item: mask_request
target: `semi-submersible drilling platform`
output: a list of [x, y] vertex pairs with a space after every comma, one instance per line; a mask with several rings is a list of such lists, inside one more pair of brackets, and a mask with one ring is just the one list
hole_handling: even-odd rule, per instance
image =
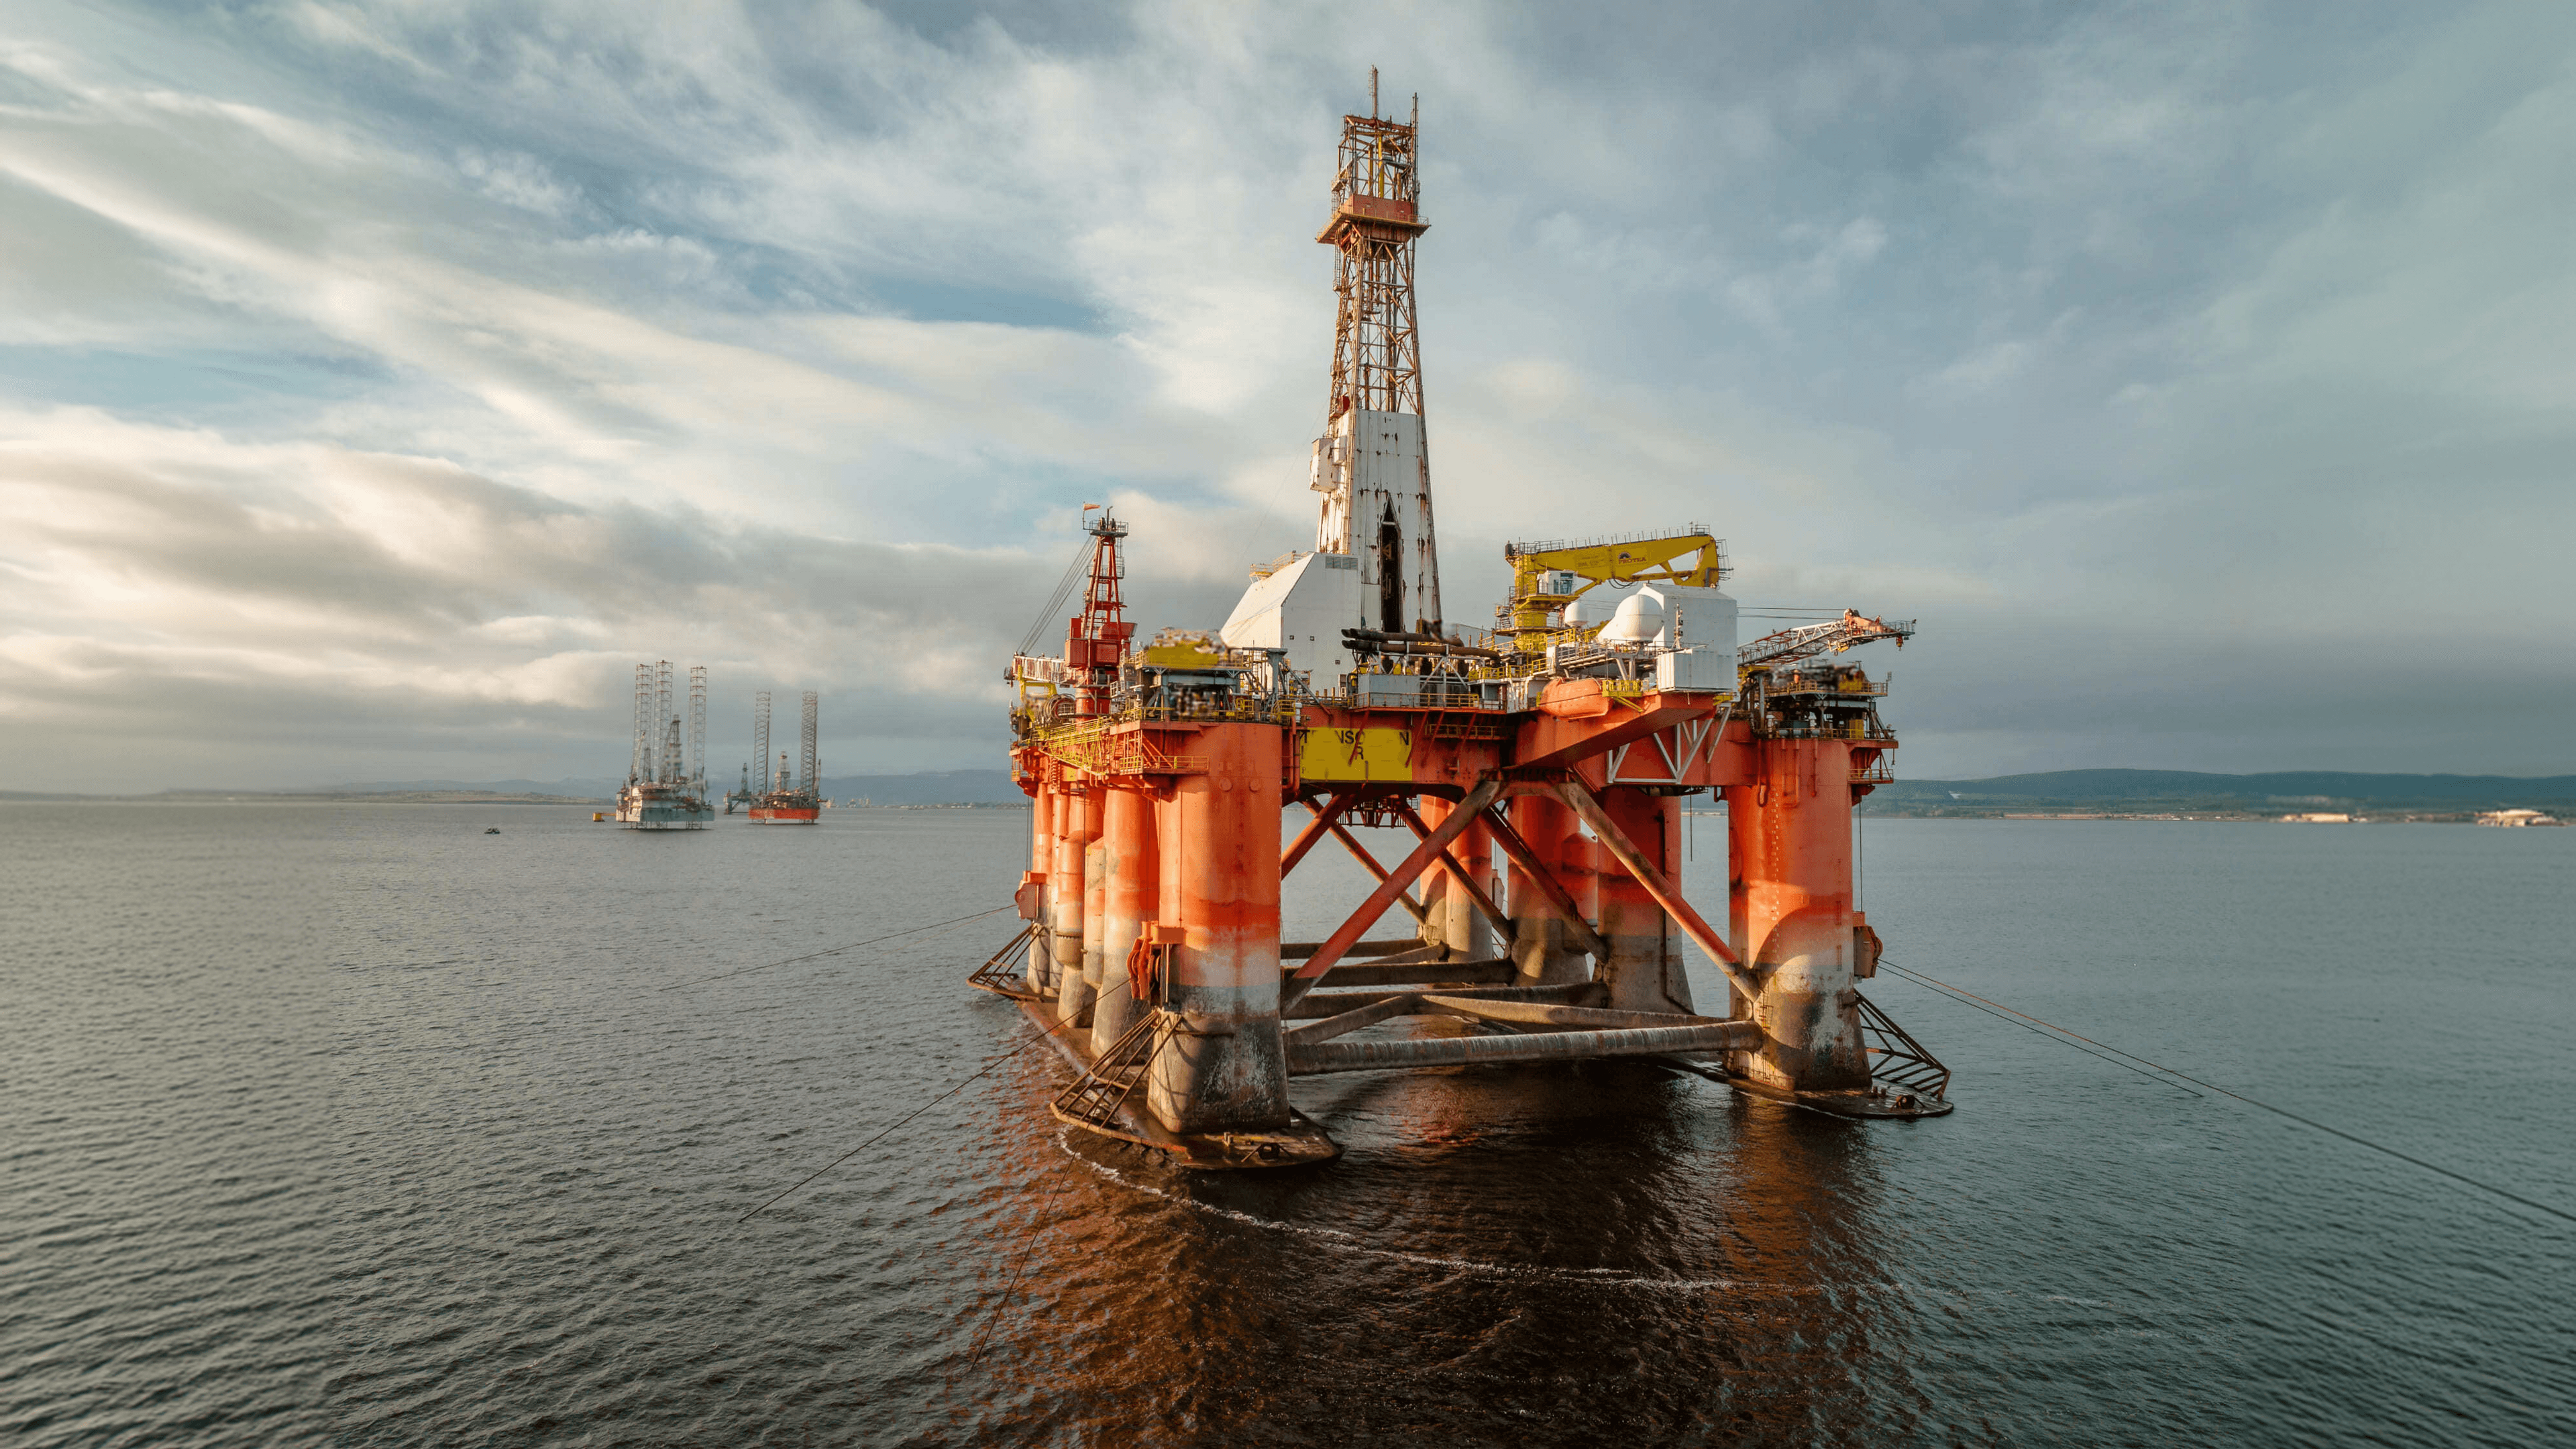
[[[1853, 1116], [1908, 1117], [1947, 1112], [1947, 1070], [1861, 996], [1880, 944], [1853, 899], [1853, 811], [1897, 743], [1877, 713], [1885, 685], [1835, 658], [1858, 643], [1906, 639], [1912, 627], [1848, 613], [1738, 646], [1721, 542], [1700, 524], [1669, 534], [1508, 545], [1514, 586], [1491, 631], [1444, 624], [1425, 441], [1413, 271], [1419, 236], [1418, 99], [1411, 119], [1346, 116], [1324, 243], [1335, 248], [1338, 313], [1325, 432], [1313, 442], [1311, 488], [1321, 496], [1315, 548], [1265, 565], [1220, 632], [1165, 631], [1140, 647], [1121, 601], [1123, 526], [1105, 512], [1090, 526], [1089, 585], [1061, 657], [1014, 656], [1014, 775], [1035, 803], [1030, 865], [1016, 897], [1028, 927], [972, 977], [1021, 1002], [1082, 1071], [1052, 1104], [1057, 1117], [1213, 1168], [1314, 1162], [1339, 1151], [1291, 1102], [1295, 1078], [1334, 1072], [1642, 1057], [1721, 1078], [1744, 1090]], [[1327, 839], [1353, 853], [1377, 885], [1323, 941], [1281, 942], [1281, 881]], [[1683, 803], [1719, 791], [1728, 816], [1729, 894], [1721, 932], [1679, 890]], [[1723, 1015], [1698, 1010], [1682, 962], [1685, 941], [1715, 961], [1729, 986]], [[1399, 862], [1380, 863], [1352, 831], [1400, 825], [1418, 842]], [[1419, 927], [1399, 940], [1362, 940], [1368, 927], [1399, 906]], [[1427, 1016], [1412, 1036], [1365, 1028]], [[1283, 845], [1286, 808], [1303, 827]]]

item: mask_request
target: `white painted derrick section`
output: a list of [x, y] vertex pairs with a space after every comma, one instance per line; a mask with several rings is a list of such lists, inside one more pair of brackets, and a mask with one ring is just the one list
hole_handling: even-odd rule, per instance
[[1436, 541], [1421, 416], [1350, 409], [1314, 447], [1310, 487], [1321, 494], [1316, 551], [1254, 581], [1223, 626], [1221, 637], [1230, 647], [1287, 649], [1292, 669], [1314, 672], [1322, 687], [1354, 666], [1341, 635], [1351, 627], [1402, 633], [1441, 619]]
[[1221, 630], [1222, 641], [1233, 648], [1286, 649], [1291, 670], [1313, 673], [1318, 687], [1331, 690], [1333, 681], [1353, 667], [1340, 632], [1358, 622], [1360, 589], [1357, 561], [1344, 554], [1317, 553], [1302, 557], [1253, 582]]
[[1335, 419], [1330, 434], [1316, 442], [1311, 486], [1322, 494], [1317, 537], [1318, 552], [1346, 554], [1360, 561], [1359, 609], [1349, 626], [1403, 632], [1442, 619], [1433, 515], [1422, 417], [1417, 414], [1352, 409]]

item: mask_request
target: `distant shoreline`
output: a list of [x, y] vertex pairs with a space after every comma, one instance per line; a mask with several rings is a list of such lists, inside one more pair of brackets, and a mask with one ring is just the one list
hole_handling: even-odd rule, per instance
[[65, 794], [0, 791], [0, 803], [320, 803], [557, 805], [593, 808], [614, 802], [596, 797], [586, 797], [463, 791], [337, 792], [208, 791], [166, 791], [143, 795]]
[[[120, 795], [0, 791], [0, 803], [171, 804], [229, 803], [404, 804], [470, 804], [574, 806], [591, 809], [614, 805], [614, 798], [602, 797], [467, 791], [390, 791], [384, 792], [310, 791], [166, 791], [143, 795]], [[1013, 801], [894, 802], [833, 806], [835, 810], [911, 811], [1028, 808], [1028, 800]]]

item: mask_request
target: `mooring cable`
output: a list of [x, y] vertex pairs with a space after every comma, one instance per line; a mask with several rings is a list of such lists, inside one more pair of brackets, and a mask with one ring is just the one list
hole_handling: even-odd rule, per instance
[[891, 1133], [936, 1105], [955, 1095], [1022, 1051], [1047, 1039], [1078, 1018], [1065, 1018], [1046, 1030], [1014, 1047], [989, 1059], [984, 1067], [895, 1121], [870, 1138], [807, 1177], [746, 1213], [737, 1222], [745, 1222], [796, 1191], [825, 1175], [853, 1156], [882, 1140]]
[[1882, 956], [1878, 964], [1969, 1004], [1984, 1003], [1997, 1009], [1989, 1014], [2008, 1013], [2068, 1038], [2088, 1042], [2153, 1067], [2156, 1071], [2202, 1086], [2235, 1100], [2415, 1166], [2448, 1179], [2570, 1223], [2576, 1223], [2576, 1213], [2561, 1209], [2305, 1116], [2198, 1077], [2100, 1043], [2067, 1029], [1942, 981], [1891, 963]]
[[[1965, 993], [1952, 996], [1963, 1004], [1984, 1012], [2010, 1024], [2052, 1040], [2059, 1040], [2061, 1044], [2075, 1045], [2051, 1034], [2051, 1030], [2042, 1030], [2042, 1025], [2032, 1025], [2033, 1018], [2026, 1021], [2013, 1019], [2024, 1014], [1991, 1005], [1981, 1005], [1982, 998], [1971, 1000], [1965, 999]], [[2134, 1065], [2105, 1053], [2116, 1049], [2097, 1051], [2085, 1046], [2075, 1046], [2076, 1050], [2095, 1056], [2159, 1084], [2193, 1097], [2205, 1100], [2202, 1094]], [[1877, 964], [1905, 976], [1928, 984], [1929, 980], [1895, 965], [1882, 955]], [[2076, 1035], [2070, 1032], [2066, 1036]]]
[[711, 976], [666, 985], [658, 989], [667, 990], [715, 982], [785, 965], [822, 958], [866, 946], [878, 944], [976, 920], [1016, 908], [1016, 904], [1006, 904], [985, 911], [798, 956], [761, 964]]
[[1069, 1175], [1061, 1178], [1041, 1205], [1029, 1230], [1011, 1276], [986, 1317], [970, 1350], [967, 1361], [970, 1367], [980, 1362], [994, 1328], [1017, 1288], [1033, 1258], [1039, 1232], [1053, 1219], [1053, 1208], [1071, 1182]]
[[[1878, 962], [1913, 980], [1973, 1001], [2046, 1028], [2168, 1075], [2198, 1082], [2187, 1074], [2049, 1022], [1968, 990], [1901, 966], [1881, 956]], [[2202, 1081], [2203, 1087], [2213, 1085]]]

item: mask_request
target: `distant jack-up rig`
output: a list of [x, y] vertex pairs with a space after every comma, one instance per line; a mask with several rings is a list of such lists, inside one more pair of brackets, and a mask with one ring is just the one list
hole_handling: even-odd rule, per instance
[[751, 782], [746, 765], [743, 788], [726, 799], [728, 815], [737, 801], [747, 806], [750, 823], [777, 825], [816, 825], [824, 804], [821, 795], [818, 751], [819, 693], [812, 691], [803, 692], [800, 747], [794, 768], [783, 751], [770, 766], [769, 744], [772, 694], [762, 690], [755, 695], [753, 726], [753, 757], [764, 762], [764, 776], [757, 786]]
[[[1514, 583], [1491, 631], [1444, 622], [1423, 411], [1413, 260], [1421, 234], [1417, 119], [1379, 117], [1372, 74], [1371, 114], [1345, 116], [1329, 219], [1317, 239], [1335, 249], [1337, 314], [1325, 427], [1311, 447], [1310, 489], [1320, 495], [1314, 549], [1265, 564], [1221, 630], [1165, 630], [1140, 646], [1120, 595], [1126, 527], [1105, 511], [1091, 524], [1087, 591], [1059, 656], [1014, 656], [1013, 774], [1035, 803], [1030, 865], [1016, 897], [1027, 927], [971, 979], [1021, 1002], [1081, 1070], [1052, 1106], [1057, 1117], [1209, 1168], [1318, 1162], [1340, 1150], [1290, 1099], [1295, 1078], [1336, 1072], [1641, 1057], [1721, 1078], [1744, 1090], [1850, 1116], [1917, 1117], [1947, 1112], [1948, 1071], [1861, 995], [1880, 945], [1853, 898], [1853, 811], [1897, 743], [1877, 711], [1886, 686], [1833, 656], [1880, 639], [1903, 645], [1913, 626], [1847, 613], [1739, 645], [1722, 543], [1708, 527], [1507, 545]], [[1355, 856], [1377, 885], [1322, 941], [1281, 941], [1280, 881], [1327, 838]], [[1680, 893], [1683, 798], [1712, 790], [1727, 802], [1730, 889], [1722, 933]], [[1682, 962], [1685, 941], [1716, 962], [1728, 985], [1724, 1014], [1699, 1013]], [[1402, 827], [1418, 843], [1392, 866], [1373, 859], [1352, 826]], [[1361, 939], [1395, 907], [1417, 926], [1400, 939]], [[1284, 848], [1281, 811], [1307, 817]], [[1412, 1018], [1412, 1035], [1368, 1029]]]
[[629, 777], [619, 793], [614, 819], [621, 827], [643, 830], [702, 830], [715, 816], [708, 799], [705, 764], [705, 713], [708, 690], [705, 666], [688, 667], [685, 729], [670, 661], [637, 665], [635, 681], [635, 742]]

